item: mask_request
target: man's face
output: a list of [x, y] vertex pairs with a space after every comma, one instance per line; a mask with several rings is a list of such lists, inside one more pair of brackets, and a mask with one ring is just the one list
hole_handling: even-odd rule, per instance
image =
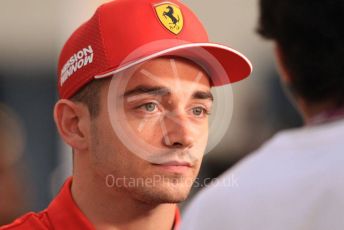
[[[115, 89], [109, 84], [101, 90], [101, 113], [91, 122], [90, 162], [97, 179], [102, 180], [109, 191], [113, 189], [126, 192], [134, 198], [147, 203], [171, 203], [180, 202], [186, 199], [192, 184], [198, 173], [207, 142], [208, 136], [208, 115], [211, 109], [212, 101], [212, 96], [210, 92], [210, 84], [206, 73], [197, 65], [184, 59], [167, 57], [147, 61], [136, 69], [129, 71], [121, 77], [126, 78], [126, 74], [130, 76], [121, 90]], [[114, 79], [111, 81], [121, 81], [120, 77]], [[122, 124], [119, 132], [116, 125]], [[129, 135], [123, 138], [122, 133]], [[136, 145], [140, 148], [131, 148]], [[113, 102], [117, 105], [112, 107]]]

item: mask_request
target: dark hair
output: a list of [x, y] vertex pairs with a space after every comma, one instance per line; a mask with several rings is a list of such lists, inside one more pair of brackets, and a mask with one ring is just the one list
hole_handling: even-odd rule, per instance
[[291, 75], [291, 87], [295, 93], [311, 103], [317, 103], [323, 101], [332, 101], [338, 105], [343, 105], [344, 101], [344, 22], [343, 18], [344, 12], [344, 0], [260, 0], [260, 19], [258, 27], [258, 31], [263, 37], [275, 40], [281, 49], [282, 58], [286, 67]]
[[73, 96], [71, 98], [72, 101], [81, 103], [87, 106], [88, 109], [90, 114], [91, 118], [95, 118], [99, 115], [100, 107], [100, 91], [101, 89], [109, 79], [110, 78], [103, 78], [105, 79], [100, 79], [94, 80], [91, 82], [87, 84], [82, 88]]

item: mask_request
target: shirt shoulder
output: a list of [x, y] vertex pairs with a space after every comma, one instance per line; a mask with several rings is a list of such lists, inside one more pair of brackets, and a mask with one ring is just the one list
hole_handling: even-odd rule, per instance
[[52, 229], [50, 226], [49, 220], [46, 211], [44, 210], [43, 212], [37, 213], [31, 212], [24, 215], [20, 217], [11, 223], [7, 225], [3, 226], [0, 226], [0, 230], [28, 230], [32, 229], [39, 230], [45, 230]]

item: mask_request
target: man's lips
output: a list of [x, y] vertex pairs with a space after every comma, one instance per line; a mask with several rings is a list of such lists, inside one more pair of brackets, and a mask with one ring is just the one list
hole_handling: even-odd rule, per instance
[[155, 164], [155, 165], [166, 166], [181, 166], [192, 167], [192, 164], [188, 162], [184, 161], [170, 161], [168, 162], [167, 162], [159, 164]]
[[154, 166], [159, 168], [163, 170], [174, 172], [183, 172], [192, 168], [193, 166], [190, 162], [182, 161], [168, 161], [170, 162], [166, 162], [158, 164], [151, 164]]

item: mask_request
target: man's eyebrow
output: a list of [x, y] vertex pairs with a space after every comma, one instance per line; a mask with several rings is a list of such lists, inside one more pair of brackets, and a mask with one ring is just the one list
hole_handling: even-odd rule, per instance
[[193, 93], [192, 98], [195, 99], [207, 99], [213, 101], [214, 101], [214, 98], [211, 92], [209, 91], [197, 91]]
[[123, 97], [135, 96], [145, 94], [160, 96], [163, 96], [171, 93], [169, 89], [165, 87], [155, 86], [156, 87], [141, 85], [139, 85], [133, 89], [129, 90], [124, 93]]
[[[161, 96], [170, 95], [171, 93], [170, 89], [166, 88], [167, 87], [155, 86], [150, 86], [140, 85], [128, 91], [126, 91], [123, 95], [123, 97], [130, 97], [127, 99], [131, 101], [134, 100], [142, 95], [146, 94], [156, 96]], [[209, 100], [213, 101], [215, 99], [210, 91], [194, 91], [192, 95], [192, 99], [200, 99]]]

